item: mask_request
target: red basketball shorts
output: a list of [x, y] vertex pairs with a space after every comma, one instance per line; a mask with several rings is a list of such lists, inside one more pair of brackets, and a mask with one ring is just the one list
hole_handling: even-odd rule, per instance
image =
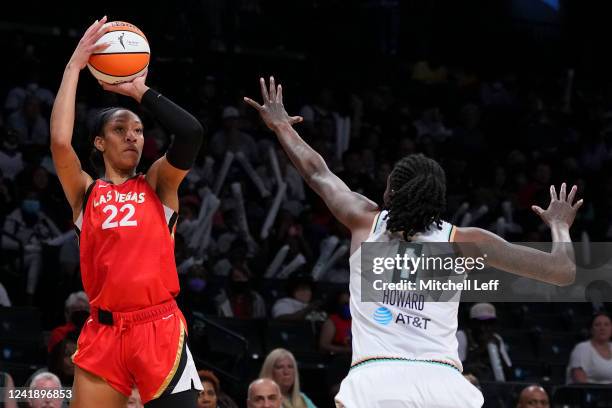
[[138, 388], [143, 404], [167, 394], [173, 394], [191, 389], [202, 389], [194, 362], [186, 341], [187, 334], [185, 319], [173, 300], [166, 303], [127, 313], [107, 312], [92, 308], [91, 316], [86, 322], [78, 339], [77, 350], [71, 359], [79, 367], [106, 380], [109, 385], [124, 395], [129, 396], [134, 385]]

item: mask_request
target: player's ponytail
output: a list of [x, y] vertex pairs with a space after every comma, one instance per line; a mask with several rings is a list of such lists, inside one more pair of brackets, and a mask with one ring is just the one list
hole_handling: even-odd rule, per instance
[[418, 232], [423, 232], [433, 226], [441, 228], [441, 216], [446, 207], [446, 179], [444, 171], [436, 161], [419, 154], [414, 154], [405, 157], [397, 162], [390, 176], [390, 198], [387, 209], [387, 229], [392, 232], [403, 232], [405, 239]]

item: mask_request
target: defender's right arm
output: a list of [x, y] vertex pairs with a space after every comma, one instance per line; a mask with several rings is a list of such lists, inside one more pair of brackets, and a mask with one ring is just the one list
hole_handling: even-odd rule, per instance
[[364, 231], [369, 231], [378, 209], [376, 203], [353, 191], [338, 177], [329, 169], [322, 156], [306, 143], [294, 129], [293, 125], [302, 121], [301, 117], [290, 117], [283, 106], [282, 89], [281, 85], [276, 86], [273, 77], [271, 77], [268, 92], [264, 79], [260, 78], [261, 92], [263, 100], [263, 106], [249, 98], [245, 98], [246, 102], [257, 110], [266, 124], [276, 135], [279, 141], [289, 158], [305, 181], [324, 201], [334, 216], [338, 220], [350, 230], [354, 236]]

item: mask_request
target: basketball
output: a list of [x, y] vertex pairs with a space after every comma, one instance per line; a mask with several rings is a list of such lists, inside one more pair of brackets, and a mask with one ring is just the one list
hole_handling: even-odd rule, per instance
[[120, 21], [106, 23], [106, 26], [110, 27], [110, 31], [104, 34], [95, 44], [110, 43], [110, 46], [105, 50], [91, 55], [87, 65], [92, 74], [99, 80], [111, 84], [115, 84], [123, 82], [128, 82], [142, 74], [149, 64], [150, 56], [150, 50], [148, 42], [143, 32], [135, 26], [129, 23]]

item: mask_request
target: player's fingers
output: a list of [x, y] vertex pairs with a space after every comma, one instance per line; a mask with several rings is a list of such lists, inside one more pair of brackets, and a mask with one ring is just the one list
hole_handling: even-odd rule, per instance
[[268, 92], [266, 88], [266, 84], [264, 78], [262, 78], [264, 77], [260, 78], [260, 82], [261, 92], [264, 104], [269, 100], [269, 97]]
[[247, 97], [243, 97], [244, 101], [251, 106], [259, 111], [259, 110], [263, 109], [263, 107], [255, 101]]
[[576, 202], [576, 204], [571, 207], [577, 211], [583, 204], [583, 199], [580, 199], [580, 200]]
[[104, 27], [105, 24], [107, 20], [107, 16], [103, 16], [100, 20], [96, 20], [96, 22], [91, 26], [87, 36], [88, 38], [93, 37], [95, 37], [100, 30], [107, 30], [110, 28], [108, 27]]
[[280, 104], [282, 104], [282, 86], [279, 84], [277, 87], [276, 98], [276, 102]]
[[554, 185], [551, 185], [550, 190], [551, 201], [554, 201], [558, 199], [555, 187]]
[[91, 38], [92, 36], [93, 41], [97, 41], [100, 38], [106, 33], [110, 31], [111, 27], [106, 25], [102, 22], [106, 20], [102, 20], [99, 22], [99, 26], [92, 35]]
[[566, 190], [566, 182], [562, 183], [559, 194], [559, 200], [561, 201], [565, 201], [567, 197]]
[[292, 116], [294, 117], [290, 117], [290, 122], [292, 125], [294, 124], [303, 122], [303, 117], [299, 116]]
[[571, 205], [573, 202], [577, 191], [577, 187], [575, 184], [571, 189], [569, 195], [568, 193], [567, 202]]
[[98, 21], [97, 19], [88, 27], [83, 35], [83, 37], [87, 37], [94, 29], [98, 25]]
[[269, 88], [270, 90], [269, 97], [271, 102], [275, 102], [276, 100], [276, 88], [274, 78], [272, 75], [270, 78]]
[[94, 53], [106, 50], [111, 44], [110, 42], [107, 42], [96, 45], [95, 45], [91, 48], [91, 52]]
[[544, 212], [544, 211], [541, 207], [534, 205], [533, 204], [531, 208], [537, 215], [541, 216]]

